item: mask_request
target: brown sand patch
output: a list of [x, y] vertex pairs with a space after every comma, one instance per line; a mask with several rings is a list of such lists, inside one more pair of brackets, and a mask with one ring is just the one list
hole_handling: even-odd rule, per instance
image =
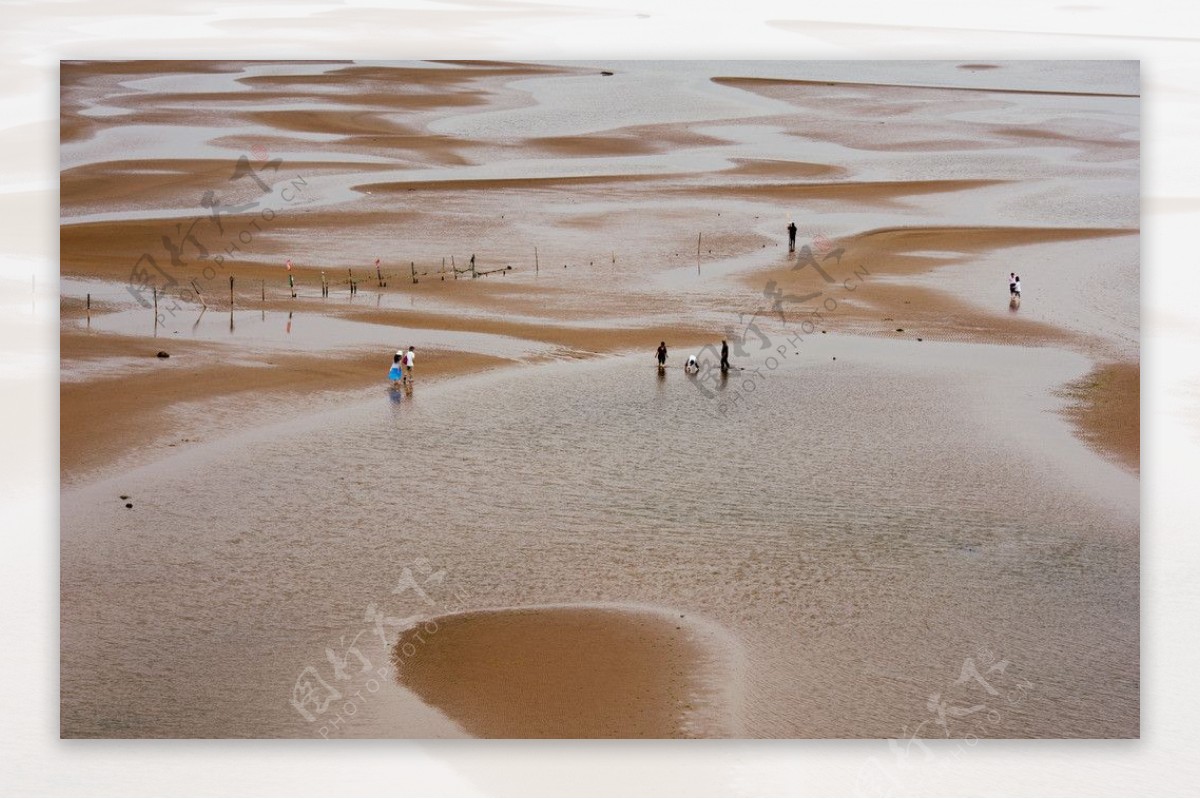
[[702, 188], [663, 189], [662, 194], [684, 193], [747, 199], [767, 198], [780, 201], [805, 199], [809, 200], [850, 201], [877, 204], [883, 204], [900, 197], [971, 190], [1005, 183], [1000, 180], [915, 180], [911, 181], [894, 181], [794, 183], [761, 183], [707, 186]]
[[[204, 193], [212, 189], [223, 205], [235, 205], [238, 199], [254, 200], [262, 195], [249, 176], [233, 181], [237, 159], [232, 153], [229, 159], [150, 159], [135, 161], [116, 160], [84, 165], [63, 170], [60, 174], [61, 207], [66, 216], [84, 206], [103, 205], [107, 211], [114, 206], [134, 205], [161, 208], [186, 206], [194, 209], [198, 217], [210, 213], [201, 203]], [[284, 167], [307, 178], [324, 174], [358, 173], [395, 169], [398, 165], [351, 161], [337, 162], [288, 161]], [[165, 230], [173, 229], [174, 223], [164, 219], [157, 223]], [[233, 198], [238, 189], [249, 191], [244, 198]], [[273, 173], [267, 170], [266, 177], [273, 178]], [[255, 139], [253, 143], [262, 144], [263, 139]]]
[[1140, 364], [1135, 362], [1122, 362], [1101, 365], [1084, 377], [1068, 386], [1063, 393], [1073, 402], [1066, 412], [1067, 417], [1076, 425], [1080, 437], [1096, 449], [1107, 454], [1128, 468], [1140, 472]]
[[363, 184], [352, 187], [357, 191], [369, 191], [373, 193], [381, 193], [449, 191], [457, 192], [470, 191], [544, 189], [584, 187], [599, 187], [659, 181], [668, 176], [661, 175], [623, 175], [601, 176], [579, 176], [519, 178], [455, 179], [436, 181], [419, 181]]
[[731, 718], [697, 726], [695, 715], [721, 716], [720, 710], [699, 706], [709, 700], [704, 689], [703, 663], [708, 657], [689, 622], [678, 616], [603, 607], [548, 607], [480, 611], [440, 617], [432, 634], [422, 624], [402, 634], [393, 652], [400, 682], [476, 736], [488, 738], [646, 738], [713, 737], [730, 734]]
[[642, 155], [698, 147], [714, 146], [729, 143], [723, 139], [695, 132], [684, 126], [676, 125], [653, 125], [619, 128], [599, 133], [576, 136], [555, 136], [528, 138], [514, 146], [520, 149], [533, 148], [552, 156], [581, 157]]
[[318, 132], [349, 136], [359, 134], [413, 135], [417, 132], [416, 128], [398, 123], [378, 112], [358, 109], [290, 109], [286, 110], [244, 112], [243, 116], [252, 121], [278, 130], [303, 133]]
[[711, 78], [714, 83], [754, 91], [764, 91], [772, 88], [795, 87], [837, 87], [841, 88], [856, 87], [876, 89], [909, 89], [935, 92], [1032, 95], [1094, 97], [1137, 97], [1141, 95], [1135, 94], [1004, 88], [978, 87], [951, 87], [931, 85], [901, 84], [883, 84], [867, 82], [802, 80], [796, 79], [720, 77]]
[[249, 76], [238, 79], [240, 83], [253, 86], [328, 87], [342, 87], [355, 84], [383, 84], [394, 90], [406, 86], [446, 88], [490, 78], [510, 78], [575, 73], [575, 69], [540, 65], [478, 62], [472, 66], [436, 67], [414, 67], [371, 65], [348, 66], [322, 74]]

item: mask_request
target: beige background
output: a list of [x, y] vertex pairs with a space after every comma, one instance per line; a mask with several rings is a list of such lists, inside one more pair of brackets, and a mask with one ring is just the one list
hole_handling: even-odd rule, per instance
[[496, 794], [854, 794], [871, 787], [859, 777], [872, 762], [892, 759], [887, 742], [676, 742], [659, 744], [491, 742], [59, 742], [58, 735], [57, 123], [59, 58], [650, 58], [1117, 58], [1142, 60], [1144, 140], [1143, 393], [1143, 741], [1105, 742], [985, 742], [934, 749], [926, 783], [890, 789], [964, 795], [1027, 794], [1156, 795], [1200, 792], [1198, 758], [1200, 649], [1195, 632], [1200, 593], [1196, 474], [1200, 474], [1200, 278], [1192, 248], [1198, 219], [1200, 26], [1190, 2], [1078, 0], [1058, 4], [1020, 0], [1003, 4], [863, 2], [815, 3], [742, 1], [705, 7], [683, 2], [519, 2], [412, 0], [405, 2], [186, 2], [112, 1], [1, 3], [0, 170], [0, 407], [5, 417], [0, 476], [0, 605], [8, 646], [0, 666], [0, 793], [7, 794]]

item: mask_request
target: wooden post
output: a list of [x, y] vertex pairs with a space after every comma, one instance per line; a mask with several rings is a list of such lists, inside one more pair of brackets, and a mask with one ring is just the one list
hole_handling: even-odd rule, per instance
[[86, 307], [88, 315], [90, 316], [90, 293], [88, 293], [87, 296], [86, 303]]
[[473, 254], [470, 260], [470, 266], [471, 270], [472, 278], [476, 278], [478, 276], [476, 272], [475, 259], [475, 255]]
[[154, 325], [154, 335], [157, 335], [158, 320], [157, 305], [157, 288], [153, 286], [153, 303]]
[[234, 306], [234, 278], [231, 274], [230, 279], [230, 302], [231, 314]]
[[261, 296], [261, 301], [265, 304], [265, 279], [260, 280]]
[[538, 250], [535, 245], [535, 275], [537, 275], [539, 271]]
[[418, 280], [415, 271], [415, 262], [410, 262], [410, 267], [412, 276], [412, 280], [413, 284], [417, 284]]
[[701, 245], [702, 233], [698, 234], [697, 253], [696, 260], [697, 258], [697, 274], [700, 275], [700, 259]]
[[194, 279], [190, 281], [192, 286], [201, 302], [202, 306], [206, 309], [207, 305], [202, 293]]
[[452, 266], [452, 270], [454, 275], [454, 279], [457, 280], [458, 278], [458, 272], [455, 264], [454, 257], [452, 254], [451, 258]]

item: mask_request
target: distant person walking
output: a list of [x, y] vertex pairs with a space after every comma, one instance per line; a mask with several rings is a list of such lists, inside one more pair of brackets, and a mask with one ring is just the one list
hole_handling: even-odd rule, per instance
[[787, 227], [789, 248], [789, 253], [795, 251], [796, 237], [798, 229], [793, 220]]
[[397, 351], [393, 357], [393, 361], [387, 377], [392, 381], [392, 386], [397, 387], [400, 383], [402, 379], [402, 371], [401, 362], [403, 355], [403, 351]]
[[656, 352], [656, 356], [658, 367], [660, 371], [664, 370], [668, 352], [665, 341], [662, 341], [658, 347]]
[[1019, 276], [1014, 276], [1015, 278], [1013, 286], [1013, 293], [1015, 297], [1019, 300], [1021, 297], [1021, 280]]
[[720, 366], [720, 370], [722, 374], [727, 374], [730, 367], [728, 358], [729, 352], [727, 341], [723, 339], [722, 344]]
[[415, 358], [415, 348], [410, 346], [408, 350], [404, 355], [405, 376], [408, 383], [411, 385], [413, 381], [413, 373]]

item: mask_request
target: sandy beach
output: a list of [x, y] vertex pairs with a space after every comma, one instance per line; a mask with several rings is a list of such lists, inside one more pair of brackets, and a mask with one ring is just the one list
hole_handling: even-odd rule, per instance
[[[592, 64], [227, 62], [63, 62], [61, 220], [62, 728], [63, 737], [865, 737], [1126, 738], [1139, 736], [1139, 101], [1136, 63], [912, 63], [889, 82], [887, 65], [753, 62]], [[412, 391], [388, 389], [392, 353], [413, 345], [418, 355]], [[713, 367], [722, 338], [730, 342], [734, 372], [722, 378]], [[651, 370], [659, 341], [671, 349], [665, 374]], [[689, 378], [680, 367], [698, 351], [706, 370]], [[1021, 274], [1022, 298], [1010, 302], [1007, 275]], [[798, 226], [797, 253], [787, 250], [787, 223]]]

